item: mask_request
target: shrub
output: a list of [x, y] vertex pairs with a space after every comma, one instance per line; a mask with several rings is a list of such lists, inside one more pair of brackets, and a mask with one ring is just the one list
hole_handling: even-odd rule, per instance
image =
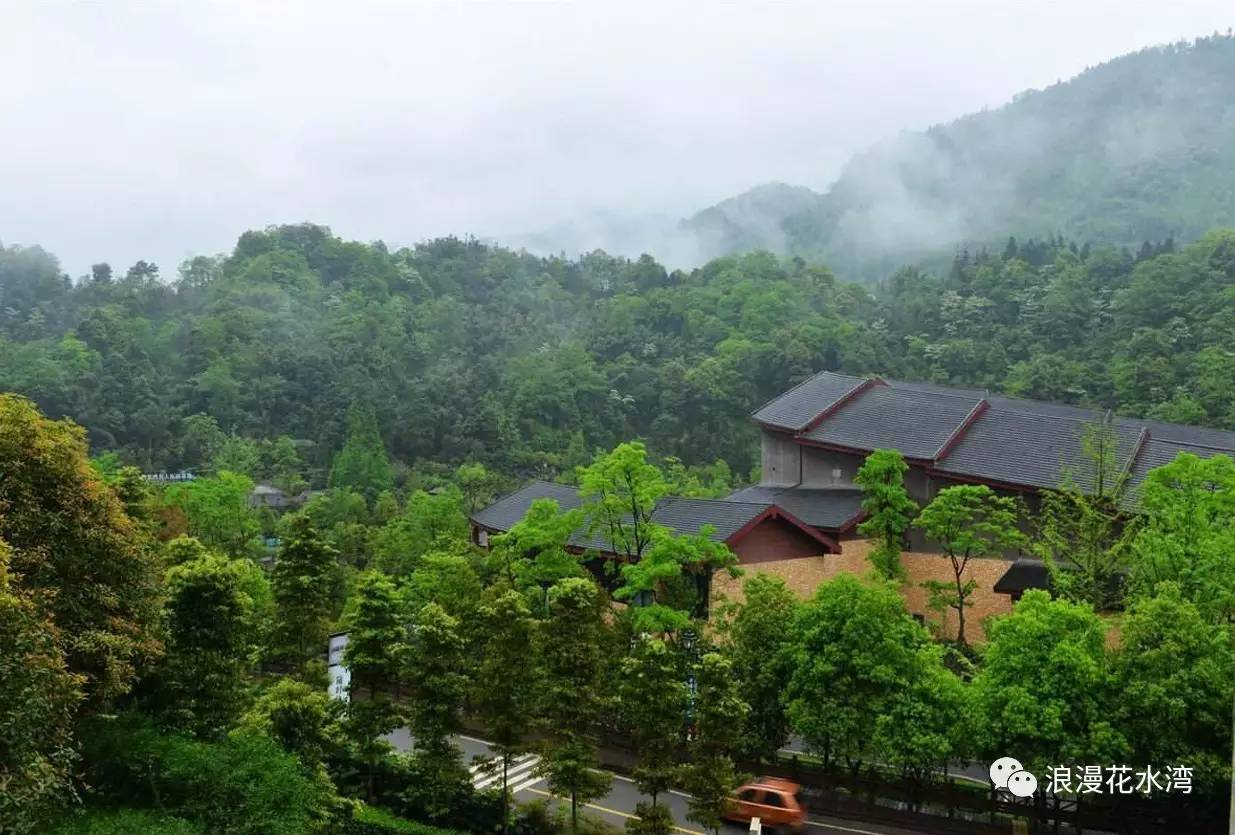
[[79, 809], [63, 818], [49, 831], [48, 835], [133, 835], [138, 832], [144, 835], [203, 835], [204, 831], [201, 827], [184, 819], [151, 810], [128, 808], [105, 809], [90, 808]]
[[321, 772], [309, 772], [295, 757], [283, 751], [271, 738], [250, 729], [235, 731], [219, 742], [199, 741], [160, 732], [145, 719], [131, 716], [113, 720], [96, 720], [87, 728], [85, 750], [89, 782], [113, 800], [136, 806], [158, 806], [201, 825], [209, 832], [224, 835], [299, 835], [322, 829], [338, 803], [333, 788]]
[[385, 810], [357, 802], [350, 820], [343, 826], [341, 835], [457, 835], [451, 830], [441, 829], [429, 825], [400, 818]]

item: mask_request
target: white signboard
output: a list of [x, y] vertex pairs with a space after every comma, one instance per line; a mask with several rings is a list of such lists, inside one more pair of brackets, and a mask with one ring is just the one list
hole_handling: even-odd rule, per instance
[[343, 700], [349, 700], [350, 672], [344, 664], [344, 652], [348, 642], [348, 633], [339, 633], [330, 636], [328, 654], [329, 693], [332, 698]]

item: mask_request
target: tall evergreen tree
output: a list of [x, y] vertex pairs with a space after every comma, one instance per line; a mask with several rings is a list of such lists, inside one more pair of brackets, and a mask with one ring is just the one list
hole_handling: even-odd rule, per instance
[[167, 724], [204, 738], [219, 737], [235, 722], [244, 707], [246, 676], [256, 655], [258, 636], [254, 599], [247, 589], [252, 579], [246, 575], [260, 570], [246, 562], [211, 554], [173, 567], [167, 571], [168, 596], [165, 606], [167, 637], [166, 656], [156, 683], [155, 701]]
[[691, 761], [685, 772], [685, 786], [690, 794], [688, 818], [718, 833], [724, 812], [730, 806], [732, 794], [743, 781], [732, 759], [739, 746], [741, 731], [749, 711], [749, 705], [742, 697], [730, 662], [717, 653], [706, 653], [696, 668], [695, 730], [691, 746]]
[[275, 635], [276, 653], [298, 665], [324, 653], [328, 636], [335, 595], [335, 579], [339, 570], [337, 550], [322, 538], [307, 515], [300, 514], [292, 518], [287, 531], [287, 537], [281, 544], [272, 573], [272, 584], [277, 620]]
[[503, 834], [509, 829], [508, 773], [513, 759], [530, 749], [529, 730], [532, 723], [540, 667], [535, 655], [529, 653], [536, 626], [525, 598], [515, 590], [506, 590], [481, 608], [482, 628], [479, 666], [473, 681], [471, 703], [487, 731], [491, 746], [497, 755], [496, 766], [500, 771]]
[[343, 447], [335, 457], [329, 474], [329, 487], [334, 488], [350, 489], [364, 493], [370, 500], [383, 491], [391, 489], [394, 483], [393, 468], [381, 437], [374, 412], [368, 406], [356, 401], [351, 404], [348, 413], [348, 433]]
[[566, 578], [549, 589], [549, 616], [541, 625], [536, 645], [545, 665], [539, 712], [547, 739], [538, 771], [546, 777], [551, 791], [570, 799], [572, 832], [578, 832], [578, 806], [604, 794], [610, 783], [609, 777], [597, 769], [598, 725], [606, 699], [602, 686], [603, 665], [608, 652], [608, 635], [602, 612], [600, 591], [593, 580], [582, 578]]
[[459, 807], [470, 791], [470, 775], [463, 765], [460, 752], [450, 738], [462, 728], [462, 709], [469, 682], [464, 671], [467, 667], [459, 622], [436, 603], [430, 602], [422, 607], [412, 620], [411, 637], [404, 675], [411, 695], [410, 728], [415, 744], [414, 755], [418, 775], [415, 783], [404, 790], [405, 799], [415, 808], [422, 810], [432, 820], [445, 820], [450, 813]]
[[620, 665], [618, 683], [619, 712], [634, 745], [637, 758], [632, 774], [640, 791], [650, 796], [652, 808], [657, 806], [660, 795], [669, 790], [677, 777], [685, 739], [686, 720], [690, 705], [690, 693], [686, 682], [687, 670], [680, 653], [665, 642], [655, 637], [637, 638], [630, 652]]
[[346, 620], [349, 640], [343, 657], [350, 674], [349, 713], [345, 728], [349, 737], [358, 748], [366, 764], [366, 791], [368, 799], [374, 799], [376, 792], [376, 771], [381, 758], [389, 752], [391, 746], [382, 738], [400, 726], [404, 711], [391, 695], [399, 686], [407, 643], [407, 632], [397, 590], [391, 579], [379, 572], [369, 570], [357, 579], [351, 609]]

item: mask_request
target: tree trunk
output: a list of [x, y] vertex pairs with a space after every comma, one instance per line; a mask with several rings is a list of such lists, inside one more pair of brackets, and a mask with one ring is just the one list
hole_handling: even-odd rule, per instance
[[958, 624], [957, 639], [958, 644], [962, 647], [967, 646], [965, 635], [965, 596], [963, 590], [962, 577], [965, 566], [964, 564], [959, 564], [953, 559], [954, 574], [957, 593]]
[[501, 805], [502, 819], [502, 833], [504, 835], [508, 832], [509, 816], [508, 770], [510, 755], [507, 751], [502, 753], [502, 801]]

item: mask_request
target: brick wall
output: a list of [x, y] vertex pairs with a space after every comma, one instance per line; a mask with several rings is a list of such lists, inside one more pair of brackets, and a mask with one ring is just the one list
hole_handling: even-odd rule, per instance
[[[713, 597], [723, 595], [727, 600], [742, 601], [741, 585], [749, 577], [762, 572], [781, 576], [790, 588], [803, 599], [811, 596], [820, 584], [842, 572], [865, 576], [872, 570], [867, 555], [872, 545], [868, 540], [856, 539], [842, 542], [842, 554], [770, 560], [742, 565], [746, 574], [737, 580], [720, 575], [714, 580]], [[941, 614], [927, 607], [928, 593], [919, 584], [926, 580], [953, 581], [952, 567], [946, 557], [935, 553], [905, 552], [900, 556], [908, 578], [901, 588], [909, 612], [922, 616], [930, 627], [949, 637], [955, 637], [957, 615], [952, 608]], [[994, 584], [1008, 568], [1009, 563], [1001, 559], [973, 559], [964, 573], [964, 580], [974, 579], [978, 585], [970, 599], [974, 604], [966, 610], [966, 635], [971, 642], [982, 642], [985, 638], [982, 621], [988, 617], [1009, 613], [1012, 609], [1010, 597], [993, 592]]]

